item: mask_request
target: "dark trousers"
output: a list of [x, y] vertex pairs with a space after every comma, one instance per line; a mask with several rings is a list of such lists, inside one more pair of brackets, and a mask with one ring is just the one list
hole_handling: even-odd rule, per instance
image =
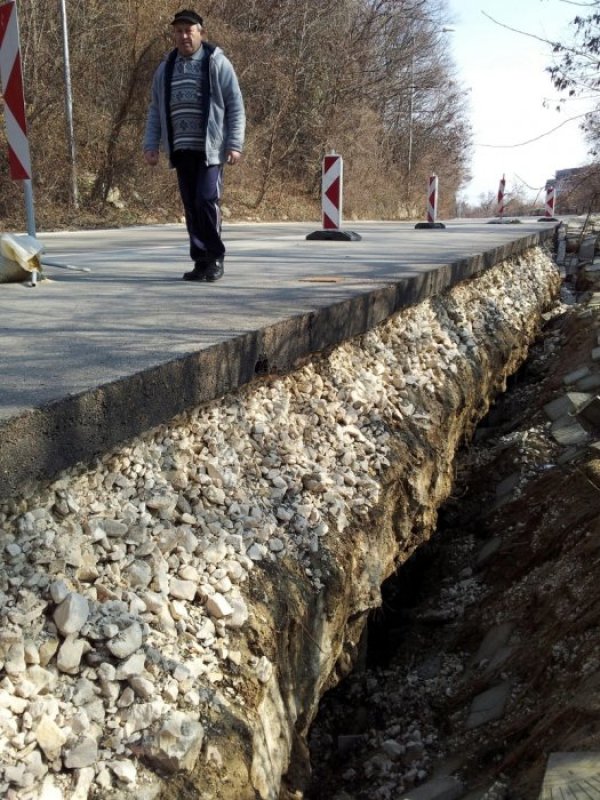
[[176, 170], [181, 198], [184, 206], [186, 224], [190, 242], [190, 256], [194, 262], [208, 258], [222, 258], [225, 253], [225, 247], [221, 238], [221, 223], [220, 200], [222, 195], [223, 173], [222, 165], [206, 166], [204, 153], [188, 150], [180, 150], [174, 152], [171, 160]]

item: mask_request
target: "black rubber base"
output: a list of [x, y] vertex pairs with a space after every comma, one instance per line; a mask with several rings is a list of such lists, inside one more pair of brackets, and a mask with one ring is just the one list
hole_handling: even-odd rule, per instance
[[544, 217], [538, 219], [538, 222], [548, 222], [555, 223], [560, 221], [554, 217]]
[[358, 234], [352, 231], [330, 230], [323, 230], [316, 231], [306, 236], [306, 240], [318, 240], [341, 241], [359, 241], [363, 238]]
[[445, 229], [446, 226], [440, 222], [422, 222], [415, 225], [415, 229]]

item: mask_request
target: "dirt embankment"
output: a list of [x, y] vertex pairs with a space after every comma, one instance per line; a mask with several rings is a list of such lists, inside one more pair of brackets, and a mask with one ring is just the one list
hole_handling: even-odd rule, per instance
[[[456, 792], [446, 796], [474, 800], [538, 800], [550, 753], [600, 752], [600, 581], [600, 419], [595, 398], [600, 391], [600, 306], [596, 294], [600, 281], [592, 267], [567, 277], [560, 304], [553, 310], [528, 359], [458, 459], [454, 495], [441, 511], [438, 533], [426, 551], [385, 588], [383, 609], [372, 629], [377, 658], [326, 699], [311, 737], [314, 772], [311, 787], [304, 796], [313, 800], [383, 800], [409, 797], [422, 783], [455, 786]], [[562, 424], [556, 419], [562, 403]]]

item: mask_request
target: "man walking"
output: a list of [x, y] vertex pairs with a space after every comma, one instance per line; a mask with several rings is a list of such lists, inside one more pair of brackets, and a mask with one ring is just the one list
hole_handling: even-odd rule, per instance
[[237, 164], [241, 158], [245, 129], [245, 113], [242, 95], [234, 68], [220, 48], [203, 40], [203, 18], [192, 10], [183, 10], [176, 13], [172, 22], [175, 47], [155, 71], [143, 145], [145, 162], [154, 167], [159, 160], [159, 148], [163, 150], [176, 171], [190, 242], [190, 255], [195, 267], [183, 275], [184, 280], [213, 282], [223, 277], [225, 249], [221, 236], [221, 220], [220, 203], [222, 192], [224, 164]]

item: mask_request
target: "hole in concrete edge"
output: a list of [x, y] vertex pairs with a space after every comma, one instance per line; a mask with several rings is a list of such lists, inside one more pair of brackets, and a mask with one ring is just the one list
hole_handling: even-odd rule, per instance
[[268, 359], [266, 355], [261, 355], [256, 362], [255, 367], [255, 375], [266, 375], [269, 371], [269, 363]]

